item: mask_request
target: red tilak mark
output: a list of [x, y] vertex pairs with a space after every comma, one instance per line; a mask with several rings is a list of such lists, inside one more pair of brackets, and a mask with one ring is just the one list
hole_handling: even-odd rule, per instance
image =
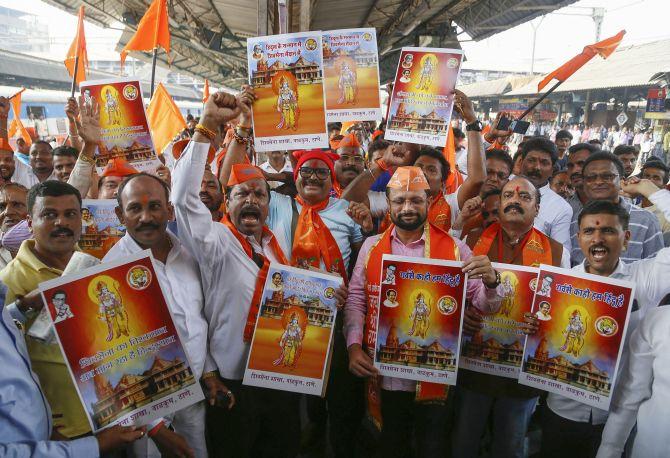
[[596, 224], [598, 227], [600, 224], [600, 223], [597, 219]]
[[515, 190], [518, 194], [520, 187], [519, 186], [516, 186]]

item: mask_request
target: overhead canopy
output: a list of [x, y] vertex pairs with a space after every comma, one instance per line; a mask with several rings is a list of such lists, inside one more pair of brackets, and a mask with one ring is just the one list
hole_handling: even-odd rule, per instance
[[[370, 26], [377, 27], [382, 78], [387, 80], [395, 69], [399, 47], [411, 46], [459, 47], [456, 25], [476, 41], [572, 3], [577, 0], [422, 0], [293, 0], [290, 13], [289, 30], [326, 30]], [[168, 0], [173, 52], [170, 63], [163, 52], [159, 58], [160, 64], [182, 73], [209, 80], [220, 85], [238, 85], [246, 79], [246, 37], [259, 35], [259, 31], [270, 34], [277, 30], [276, 0]], [[122, 21], [126, 27], [117, 48], [121, 48], [128, 41], [148, 6], [149, 1], [132, 0], [44, 0], [75, 15], [80, 5], [86, 5], [88, 20], [106, 26]], [[149, 54], [130, 54], [141, 59], [150, 60]]]

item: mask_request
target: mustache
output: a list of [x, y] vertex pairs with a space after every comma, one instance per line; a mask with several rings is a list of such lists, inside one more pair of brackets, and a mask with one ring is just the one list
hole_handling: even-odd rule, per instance
[[147, 229], [158, 230], [160, 229], [160, 226], [158, 224], [152, 223], [144, 223], [142, 224], [141, 224], [134, 229], [137, 231], [139, 231]]
[[358, 173], [358, 168], [357, 168], [354, 166], [346, 166], [342, 167], [342, 169], [343, 172], [350, 171], [357, 173]]
[[319, 180], [310, 178], [310, 179], [305, 180], [305, 185], [317, 186], [321, 187], [323, 186], [323, 182]]
[[511, 203], [504, 208], [504, 213], [507, 213], [514, 209], [518, 211], [521, 215], [525, 214], [525, 212], [521, 206], [519, 204], [515, 203]]
[[51, 232], [50, 235], [52, 237], [57, 237], [63, 235], [70, 236], [74, 237], [74, 233], [71, 229], [65, 228], [60, 228]]
[[541, 172], [538, 170], [532, 170], [526, 173], [526, 175], [530, 177], [541, 177]]
[[260, 219], [260, 210], [257, 206], [253, 205], [246, 205], [241, 208], [239, 215], [240, 218], [246, 216], [254, 216]]

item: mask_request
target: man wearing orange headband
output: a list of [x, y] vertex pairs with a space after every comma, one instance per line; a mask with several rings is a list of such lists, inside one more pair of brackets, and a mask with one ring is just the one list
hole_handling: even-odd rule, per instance
[[[350, 205], [346, 201], [328, 196], [336, 180], [334, 161], [339, 157], [335, 153], [316, 149], [293, 152], [297, 161], [294, 173], [298, 195], [294, 198], [272, 192], [269, 206], [268, 225], [278, 238], [289, 241], [290, 263], [295, 266], [319, 269], [339, 274], [347, 281], [349, 265], [352, 254], [362, 244], [361, 222], [366, 233], [372, 231], [372, 220], [366, 208], [358, 203]], [[353, 452], [356, 431], [364, 410], [363, 385], [347, 371], [345, 343], [341, 333], [336, 331], [330, 374], [326, 398], [330, 429], [330, 440], [336, 456], [350, 456]], [[230, 147], [222, 167], [225, 172], [232, 164], [244, 162], [243, 150]], [[241, 123], [250, 122], [252, 112], [244, 107], [241, 111]], [[336, 330], [341, 324], [341, 319], [337, 319]], [[246, 88], [248, 94], [253, 94], [252, 89]]]
[[342, 191], [359, 175], [365, 170], [365, 161], [362, 147], [355, 133], [351, 132], [342, 138], [337, 145], [336, 152], [339, 156], [334, 165], [337, 182], [333, 188], [336, 197], [341, 197]]
[[[461, 186], [455, 192], [447, 194], [445, 190], [446, 181], [454, 164], [449, 164], [441, 151], [435, 148], [403, 143], [397, 143], [387, 150], [382, 158], [370, 164], [370, 168], [352, 181], [342, 194], [343, 199], [367, 204], [373, 211], [373, 217], [385, 217], [389, 208], [386, 204], [386, 197], [383, 192], [370, 192], [370, 188], [377, 178], [386, 171], [392, 172], [394, 167], [412, 164], [422, 169], [430, 187], [428, 191], [430, 202], [428, 217], [429, 221], [447, 232], [467, 200], [478, 195], [485, 178], [484, 153], [481, 134], [481, 123], [478, 122], [471, 102], [461, 91], [455, 91], [455, 109], [468, 124], [466, 128], [468, 139], [467, 177]], [[387, 216], [385, 223], [388, 225], [389, 221]]]
[[[387, 186], [387, 195], [391, 224], [382, 234], [368, 238], [361, 248], [349, 287], [350, 292], [345, 307], [345, 324], [344, 328], [349, 354], [349, 366], [352, 373], [359, 377], [365, 378], [378, 376], [371, 355], [374, 351], [379, 289], [380, 285], [382, 258], [384, 254], [463, 261], [463, 272], [468, 272], [467, 299], [484, 312], [492, 312], [498, 309], [501, 299], [495, 290], [501, 280], [499, 274], [493, 269], [487, 255], [474, 256], [466, 244], [454, 238], [428, 221], [430, 185], [419, 167], [398, 167]], [[380, 456], [446, 456], [446, 438], [448, 411], [445, 403], [433, 402], [429, 405], [414, 402], [417, 382], [389, 377], [381, 377], [381, 411], [382, 429], [380, 441]]]
[[[239, 127], [226, 155], [228, 211], [221, 223], [213, 222], [210, 212], [201, 200], [198, 193], [205, 168], [210, 138], [215, 128], [234, 118], [242, 111], [249, 111], [254, 95], [244, 90], [238, 97], [224, 93], [213, 94], [206, 102], [203, 115], [191, 141], [184, 151], [173, 172], [173, 196], [180, 240], [189, 247], [200, 267], [205, 303], [205, 315], [209, 323], [209, 348], [218, 370], [205, 377], [220, 377], [229, 390], [223, 401], [229, 408], [213, 407], [208, 408], [208, 422], [212, 456], [248, 457], [265, 455], [268, 450], [277, 456], [296, 456], [299, 444], [294, 438], [300, 435], [298, 396], [294, 393], [243, 386], [242, 381], [264, 284], [271, 262], [289, 265], [290, 244], [285, 232], [277, 232], [277, 236], [266, 226], [266, 220], [273, 211], [272, 201], [285, 196], [272, 193], [259, 168], [243, 162], [231, 166], [229, 157], [245, 156], [245, 145], [236, 138], [250, 135]], [[260, 428], [278, 417], [282, 420], [282, 428]], [[336, 290], [339, 302], [344, 302], [344, 290]]]

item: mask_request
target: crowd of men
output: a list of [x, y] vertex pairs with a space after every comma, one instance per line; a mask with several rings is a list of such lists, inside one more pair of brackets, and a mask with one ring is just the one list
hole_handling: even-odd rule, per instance
[[[622, 144], [611, 153], [595, 142], [574, 142], [572, 133], [560, 130], [552, 140], [542, 134], [525, 138], [514, 155], [503, 146], [512, 133], [480, 124], [466, 95], [455, 91], [455, 114], [464, 130], [452, 129], [457, 145], [457, 164], [450, 164], [441, 150], [417, 144], [385, 141], [383, 131], [364, 121], [345, 132], [337, 125], [330, 125], [330, 149], [269, 153], [267, 163], [254, 166], [251, 108], [257, 96], [246, 86], [238, 95], [217, 92], [206, 101], [202, 116], [164, 154], [163, 165], [152, 173], [139, 173], [123, 159], [112, 159], [98, 177], [93, 156], [100, 140], [99, 107], [93, 102], [68, 100], [69, 144], [56, 147], [36, 139], [29, 148], [27, 165], [9, 145], [7, 135], [8, 100], [0, 97], [0, 291], [4, 304], [0, 326], [0, 456], [89, 457], [101, 456], [266, 457], [322, 456], [463, 457], [522, 457], [528, 454], [527, 435], [532, 418], [541, 427], [540, 457], [620, 457], [624, 451], [633, 457], [665, 457], [670, 443], [670, 418], [664, 410], [668, 392], [667, 345], [670, 314], [662, 305], [670, 291], [664, 272], [669, 266], [670, 192], [665, 188], [670, 170], [661, 160], [651, 159], [635, 170], [638, 148]], [[635, 298], [613, 402], [609, 412], [518, 384], [515, 380], [460, 369], [457, 384], [430, 400], [417, 399], [417, 382], [379, 375], [373, 363], [368, 329], [376, 306], [383, 254], [461, 261], [469, 277], [464, 332], [472, 334], [481, 329], [484, 315], [497, 313], [501, 305], [500, 276], [491, 262], [531, 266], [546, 264], [636, 283]], [[147, 249], [151, 250], [165, 298], [185, 344], [193, 372], [202, 384], [207, 400], [143, 427], [111, 427], [93, 436], [59, 348], [53, 337], [32, 334], [30, 326], [43, 306], [37, 287], [41, 282]], [[338, 316], [325, 398], [242, 385], [255, 316], [253, 312], [271, 261], [341, 275], [344, 284], [336, 292]], [[126, 227], [126, 234], [101, 261], [77, 249], [82, 227], [82, 198], [116, 199], [118, 220]], [[380, 388], [381, 431], [377, 435], [367, 414], [373, 387]], [[538, 331], [538, 319], [528, 314], [519, 331], [530, 335]]]

